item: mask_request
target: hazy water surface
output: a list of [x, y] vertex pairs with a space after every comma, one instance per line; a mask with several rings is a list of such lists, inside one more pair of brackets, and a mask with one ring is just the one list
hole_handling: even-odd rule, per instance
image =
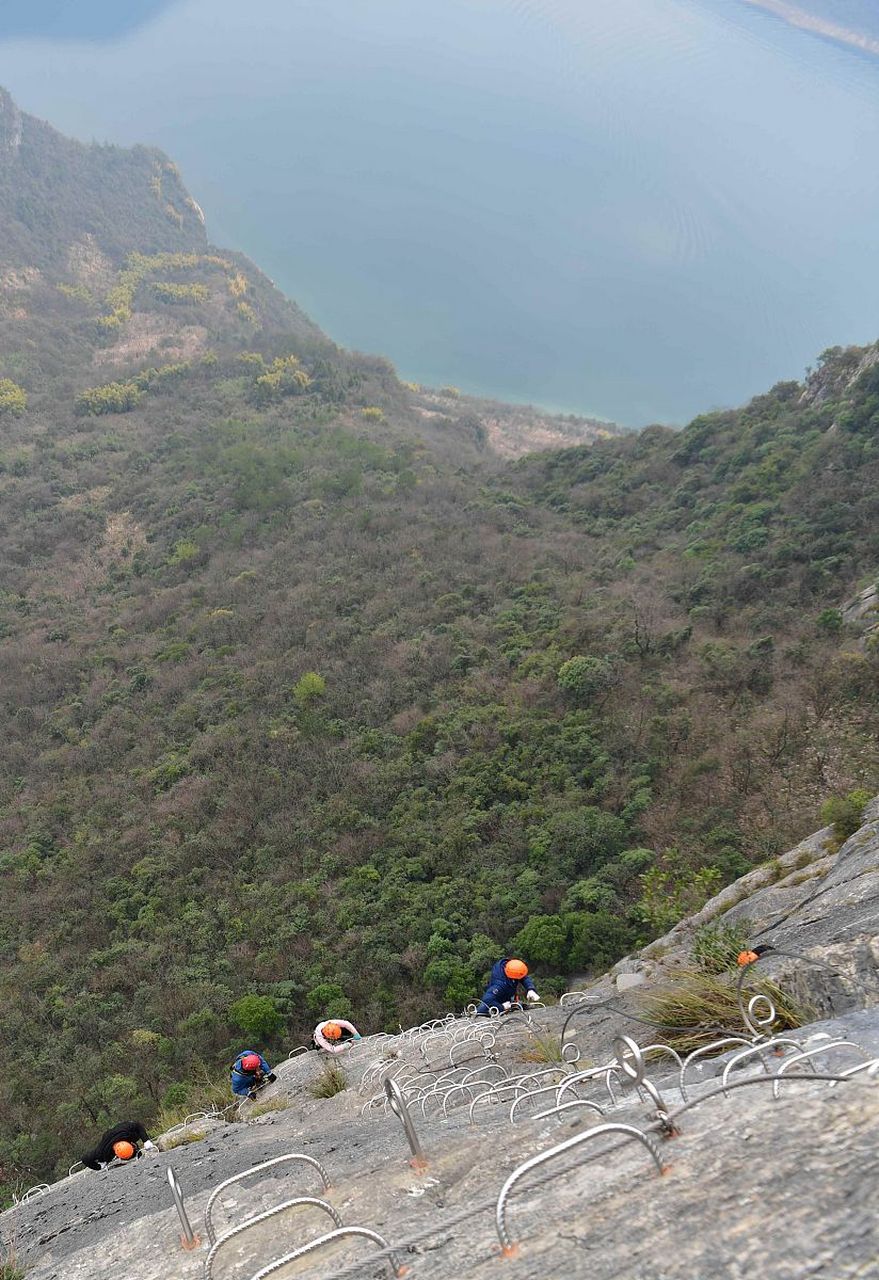
[[13, 0], [0, 24], [0, 80], [26, 108], [81, 138], [159, 144], [175, 158], [206, 213], [213, 240], [244, 249], [339, 342], [389, 355], [405, 377], [610, 416], [624, 422], [681, 421], [704, 408], [735, 402], [801, 370], [824, 346], [879, 337], [879, 62], [794, 29], [742, 0], [249, 0], [138, 0], [123, 30], [120, 0], [84, 0], [76, 7], [54, 3], [56, 17], [35, 36], [34, 6]]

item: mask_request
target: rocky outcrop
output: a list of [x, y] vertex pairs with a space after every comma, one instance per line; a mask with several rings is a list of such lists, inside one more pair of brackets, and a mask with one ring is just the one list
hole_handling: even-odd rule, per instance
[[22, 135], [22, 114], [7, 91], [0, 86], [0, 158], [9, 158], [14, 157], [20, 148]]
[[872, 638], [879, 634], [879, 582], [874, 582], [866, 587], [844, 606], [842, 610], [843, 622], [861, 633], [861, 640], [864, 645], [870, 644]]
[[[704, 925], [744, 924], [751, 944], [767, 944], [781, 951], [794, 951], [820, 963], [814, 966], [782, 955], [769, 959], [761, 966], [772, 978], [793, 983], [799, 998], [824, 1016], [879, 1002], [879, 796], [865, 809], [863, 826], [835, 852], [832, 827], [816, 832], [785, 854], [727, 886], [694, 915], [680, 922], [667, 934], [616, 965], [607, 977], [590, 988], [590, 996], [610, 995], [637, 985], [647, 991], [656, 983], [667, 983], [677, 967], [688, 965], [697, 930]], [[835, 973], [820, 968], [821, 963], [831, 966]]]

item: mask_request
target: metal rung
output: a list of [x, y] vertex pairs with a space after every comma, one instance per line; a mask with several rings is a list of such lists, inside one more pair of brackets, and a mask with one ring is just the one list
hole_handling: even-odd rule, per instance
[[[349, 1236], [358, 1236], [370, 1240], [383, 1250], [391, 1250], [389, 1243], [378, 1233], [362, 1227], [342, 1227], [316, 1239], [275, 1261], [252, 1275], [249, 1280], [263, 1280], [288, 1264], [334, 1241]], [[396, 1277], [404, 1276], [407, 1270], [393, 1252], [389, 1252], [387, 1261]]]
[[817, 1056], [832, 1050], [848, 1047], [852, 1047], [862, 1054], [866, 1052], [863, 1047], [853, 1042], [843, 1039], [833, 1040], [808, 1050], [804, 1048], [800, 1053], [791, 1055], [782, 1062], [775, 1074], [775, 1081], [773, 1085], [773, 1096], [778, 1099], [780, 1082], [787, 1069], [804, 1060], [809, 1060], [810, 1069], [814, 1074], [814, 1064], [810, 1061]]
[[727, 1087], [729, 1075], [733, 1067], [744, 1061], [749, 1057], [757, 1055], [764, 1072], [769, 1074], [769, 1068], [763, 1055], [765, 1051], [783, 1047], [791, 1047], [798, 1051], [802, 1048], [798, 1042], [786, 1037], [777, 1037], [752, 1046], [737, 1053], [725, 1064], [721, 1082], [722, 1089]]
[[496, 1226], [504, 1257], [514, 1256], [517, 1248], [509, 1234], [506, 1224], [506, 1208], [508, 1199], [515, 1185], [530, 1171], [586, 1142], [609, 1133], [615, 1133], [638, 1140], [646, 1147], [654, 1161], [659, 1173], [664, 1172], [664, 1166], [655, 1142], [640, 1130], [633, 1126], [619, 1123], [605, 1123], [579, 1134], [524, 1162], [508, 1177], [499, 1194], [496, 1207]]
[[314, 1158], [304, 1154], [292, 1153], [271, 1159], [251, 1167], [225, 1180], [216, 1187], [209, 1198], [205, 1211], [205, 1228], [208, 1238], [212, 1245], [216, 1242], [216, 1235], [214, 1231], [211, 1217], [214, 1204], [221, 1192], [230, 1186], [254, 1174], [259, 1173], [284, 1163], [295, 1162], [305, 1163], [317, 1170], [321, 1178], [325, 1190], [329, 1189], [330, 1181], [322, 1165]]
[[564, 1112], [574, 1108], [585, 1107], [591, 1108], [599, 1115], [605, 1115], [603, 1108], [597, 1103], [591, 1100], [583, 1099], [576, 1099], [569, 1102], [558, 1105], [546, 1111], [537, 1114], [530, 1118], [537, 1120], [547, 1118], [554, 1115], [559, 1116]]
[[342, 1227], [342, 1220], [335, 1207], [323, 1199], [305, 1196], [306, 1197], [296, 1197], [253, 1217], [224, 1233], [213, 1243], [205, 1262], [205, 1280], [213, 1280], [213, 1266], [218, 1252], [228, 1242], [256, 1226], [291, 1208], [303, 1205], [315, 1206], [325, 1211], [332, 1219], [336, 1227]]
[[684, 1101], [688, 1100], [685, 1084], [685, 1076], [690, 1064], [698, 1058], [719, 1050], [730, 1045], [735, 1044], [748, 1046], [752, 1043], [743, 1036], [734, 1035], [724, 1037], [699, 1047], [690, 1053], [684, 1061], [679, 1074], [679, 1090]]

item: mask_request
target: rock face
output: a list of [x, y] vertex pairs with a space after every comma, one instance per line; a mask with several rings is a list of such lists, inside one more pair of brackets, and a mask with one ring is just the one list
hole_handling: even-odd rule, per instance
[[879, 796], [866, 807], [863, 826], [834, 853], [832, 828], [822, 829], [773, 862], [759, 868], [723, 889], [696, 914], [686, 919], [635, 956], [620, 961], [606, 978], [589, 989], [590, 998], [609, 998], [636, 973], [643, 978], [642, 991], [667, 980], [677, 966], [687, 963], [697, 929], [705, 925], [745, 924], [751, 944], [767, 944], [781, 951], [795, 951], [833, 968], [834, 972], [782, 955], [768, 959], [761, 968], [774, 980], [792, 984], [795, 996], [824, 1016], [879, 1002]]
[[21, 113], [7, 91], [0, 86], [0, 157], [10, 158], [16, 154], [21, 144], [22, 128], [22, 118]]
[[[328, 1174], [328, 1190], [314, 1164], [292, 1161], [260, 1171], [218, 1193], [211, 1218], [218, 1233], [296, 1197], [325, 1199], [345, 1223], [381, 1234], [414, 1278], [575, 1276], [599, 1280], [737, 1280], [754, 1275], [776, 1280], [815, 1276], [844, 1280], [879, 1276], [879, 1250], [873, 1209], [879, 1189], [879, 1008], [876, 962], [879, 889], [879, 803], [873, 802], [863, 828], [836, 853], [828, 852], [829, 831], [819, 832], [769, 869], [753, 872], [650, 948], [619, 966], [619, 973], [644, 979], [629, 997], [609, 975], [583, 996], [580, 1015], [567, 1027], [578, 998], [493, 1021], [451, 1017], [398, 1036], [370, 1036], [342, 1058], [347, 1087], [327, 1099], [313, 1095], [324, 1064], [313, 1051], [283, 1061], [258, 1108], [245, 1102], [238, 1117], [200, 1117], [164, 1139], [161, 1154], [98, 1173], [80, 1172], [0, 1216], [0, 1234], [31, 1280], [90, 1280], [104, 1277], [245, 1279], [333, 1228], [329, 1215], [315, 1203], [293, 1205], [227, 1239], [210, 1263], [204, 1216], [210, 1194], [227, 1178], [278, 1156], [301, 1153], [319, 1161]], [[743, 1025], [728, 1028], [738, 1041], [719, 1058], [688, 1062], [683, 1073], [669, 1050], [655, 1050], [644, 1070], [658, 1096], [627, 1086], [620, 1065], [620, 1032], [650, 1044], [657, 1035], [634, 1021], [624, 1003], [675, 970], [700, 922], [751, 919], [754, 938], [832, 964], [838, 973], [784, 955], [765, 962], [782, 982], [801, 982], [810, 999], [842, 1014], [788, 1034], [776, 1049], [753, 1047]], [[363, 1234], [333, 1241], [277, 1275], [391, 1275], [391, 1257]], [[400, 1121], [387, 1106], [384, 1081], [397, 1079], [427, 1162], [414, 1168]], [[183, 1189], [192, 1223], [202, 1239], [194, 1250], [183, 1250], [167, 1177], [172, 1168]], [[600, 1130], [607, 1123], [630, 1126], [654, 1142], [663, 1175], [637, 1133]], [[576, 1138], [572, 1148], [526, 1170], [522, 1164]], [[561, 1061], [560, 1036], [580, 1054], [578, 1063]], [[732, 1087], [725, 1098], [718, 1083], [726, 1065]], [[571, 1107], [555, 1112], [562, 1083]], [[818, 1077], [856, 1071], [836, 1084]], [[613, 1010], [597, 1007], [604, 996], [617, 1002]]]
[[862, 633], [862, 643], [867, 644], [871, 637], [879, 636], [879, 583], [873, 583], [865, 588], [852, 600], [845, 605], [842, 611], [843, 622], [859, 629]]

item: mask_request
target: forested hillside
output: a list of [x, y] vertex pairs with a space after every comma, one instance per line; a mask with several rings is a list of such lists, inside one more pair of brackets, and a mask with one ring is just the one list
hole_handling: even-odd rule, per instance
[[272, 1051], [299, 1041], [319, 1015], [352, 1013], [365, 1030], [405, 1024], [472, 998], [497, 953], [512, 944], [534, 962], [546, 992], [567, 973], [605, 965], [813, 827], [822, 801], [879, 783], [879, 654], [843, 623], [839, 607], [879, 570], [879, 365], [876, 350], [827, 352], [806, 385], [782, 384], [741, 410], [700, 417], [681, 434], [659, 429], [506, 464], [487, 448], [485, 423], [450, 391], [428, 402], [381, 360], [340, 352], [245, 259], [208, 246], [197, 211], [159, 152], [79, 149], [3, 103], [0, 155], [0, 830], [0, 979], [6, 1056], [0, 1089], [0, 1163], [6, 1185], [67, 1168], [88, 1133], [123, 1112], [147, 1119], [223, 1068], [243, 1035]]

